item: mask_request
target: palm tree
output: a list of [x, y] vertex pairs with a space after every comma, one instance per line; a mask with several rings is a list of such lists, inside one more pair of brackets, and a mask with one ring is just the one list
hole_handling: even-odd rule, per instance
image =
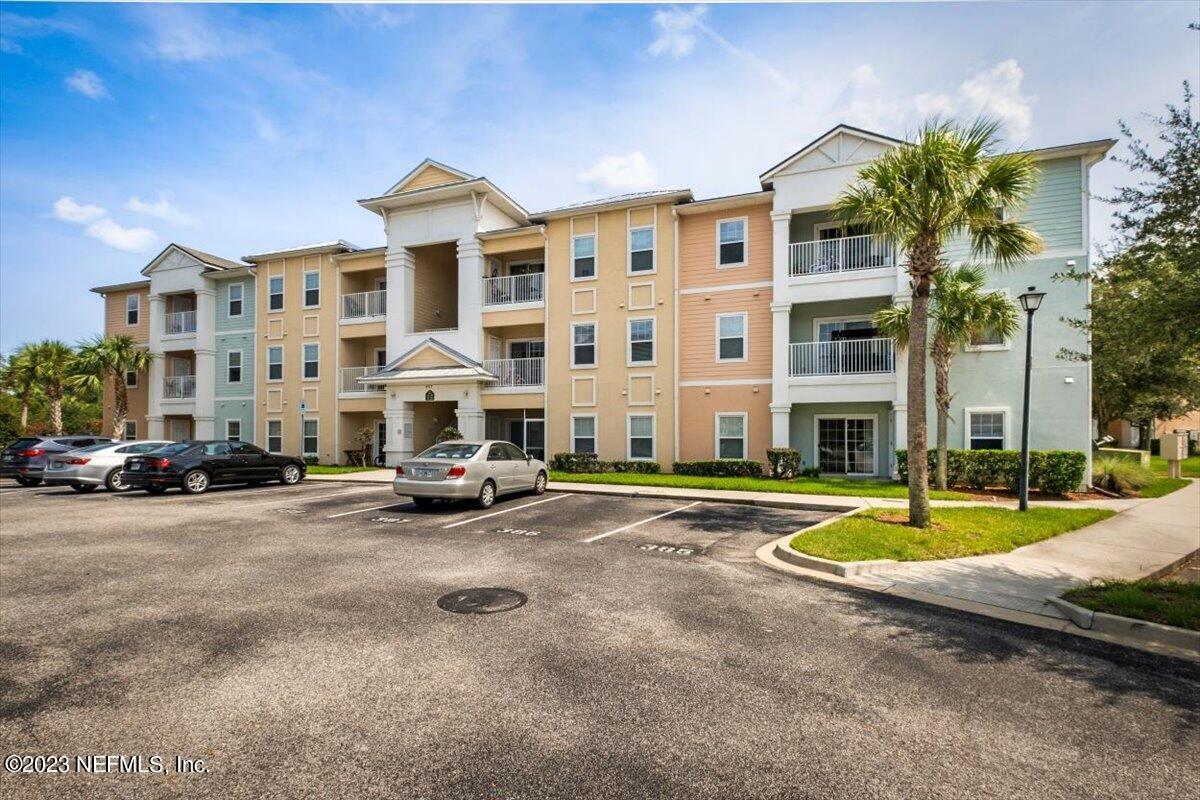
[[7, 361], [0, 376], [0, 384], [15, 395], [21, 404], [20, 421], [20, 433], [24, 434], [28, 428], [29, 409], [32, 401], [40, 391], [40, 382], [36, 374], [32, 345], [26, 344], [19, 348]]
[[58, 340], [46, 340], [32, 346], [31, 356], [34, 363], [34, 373], [50, 406], [50, 423], [54, 434], [59, 435], [64, 433], [62, 423], [62, 399], [68, 388], [72, 373], [74, 352], [70, 346]]
[[[948, 269], [939, 274], [932, 290], [931, 314], [933, 329], [930, 351], [935, 373], [935, 403], [937, 410], [936, 444], [937, 452], [935, 487], [942, 490], [947, 488], [949, 408], [953, 397], [950, 391], [951, 364], [958, 350], [989, 331], [1004, 340], [1015, 334], [1019, 323], [1019, 312], [1015, 303], [1004, 293], [997, 291], [985, 291], [987, 272], [982, 266], [971, 265]], [[906, 349], [909, 340], [911, 305], [894, 305], [882, 309], [874, 314], [874, 324], [883, 335], [896, 339], [897, 347]]]
[[905, 253], [912, 294], [908, 341], [910, 353], [907, 386], [907, 449], [909, 456], [909, 525], [924, 528], [930, 524], [927, 459], [926, 380], [930, 294], [935, 281], [946, 268], [943, 250], [952, 239], [967, 238], [973, 257], [1004, 269], [1015, 266], [1041, 249], [1040, 239], [1031, 229], [996, 212], [1022, 206], [1035, 187], [1039, 172], [1030, 156], [1018, 153], [998, 154], [998, 122], [982, 118], [963, 128], [938, 119], [923, 124], [914, 142], [899, 145], [861, 168], [856, 183], [847, 188], [834, 204], [834, 214], [890, 241]]
[[125, 377], [128, 372], [142, 373], [148, 370], [153, 356], [129, 336], [118, 336], [109, 338], [97, 337], [81, 344], [75, 358], [71, 385], [102, 393], [106, 381], [112, 379], [114, 390], [114, 404], [111, 434], [116, 439], [122, 439], [128, 415], [128, 395]]

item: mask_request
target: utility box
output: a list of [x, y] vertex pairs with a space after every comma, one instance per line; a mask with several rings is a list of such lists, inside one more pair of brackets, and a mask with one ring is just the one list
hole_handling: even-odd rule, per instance
[[1178, 433], [1162, 434], [1159, 440], [1160, 456], [1168, 462], [1169, 473], [1170, 477], [1181, 478], [1181, 463], [1187, 456], [1187, 435]]

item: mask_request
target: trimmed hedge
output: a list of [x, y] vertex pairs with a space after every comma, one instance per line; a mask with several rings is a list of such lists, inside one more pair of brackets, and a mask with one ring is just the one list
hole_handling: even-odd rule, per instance
[[747, 459], [724, 459], [720, 460], [710, 460], [679, 462], [674, 463], [672, 469], [675, 474], [680, 475], [714, 477], [761, 477], [763, 469], [760, 462]]
[[770, 477], [778, 479], [793, 479], [799, 476], [803, 462], [800, 454], [797, 450], [789, 448], [770, 448], [766, 451], [769, 465]]
[[[947, 469], [948, 486], [963, 486], [978, 490], [990, 487], [1004, 487], [1014, 491], [1019, 488], [1020, 450], [955, 450], [948, 450]], [[1078, 451], [1059, 450], [1039, 451], [1030, 451], [1030, 487], [1049, 494], [1063, 494], [1076, 489], [1082, 484], [1086, 467], [1086, 454]], [[898, 469], [902, 483], [907, 481], [907, 450], [896, 450]], [[937, 463], [937, 450], [929, 450], [928, 455], [929, 473], [935, 475]]]
[[655, 474], [660, 472], [659, 463], [647, 461], [600, 461], [595, 453], [563, 453], [553, 454], [549, 464], [551, 470], [567, 473], [582, 474], [609, 473], [626, 473]]

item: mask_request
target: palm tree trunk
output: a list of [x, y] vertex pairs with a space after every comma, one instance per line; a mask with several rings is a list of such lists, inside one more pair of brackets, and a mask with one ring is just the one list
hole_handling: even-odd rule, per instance
[[62, 400], [61, 396], [53, 396], [49, 398], [50, 402], [50, 422], [55, 435], [61, 435], [65, 432], [63, 431], [62, 410]]
[[935, 337], [932, 355], [935, 371], [935, 403], [937, 407], [937, 421], [936, 436], [937, 458], [935, 481], [935, 487], [940, 490], [946, 490], [948, 482], [948, 442], [949, 412], [951, 397], [949, 386], [952, 351], [949, 345]]
[[[926, 378], [927, 339], [930, 298], [930, 283], [924, 271], [914, 270], [909, 337], [909, 358], [907, 382], [907, 432], [909, 511], [909, 525], [924, 528], [930, 525], [930, 514], [928, 480]], [[913, 262], [919, 255], [913, 252]]]
[[120, 440], [124, 438], [125, 425], [128, 417], [128, 398], [124, 375], [116, 373], [113, 377], [114, 385], [114, 412], [112, 438]]
[[21, 400], [20, 425], [20, 433], [22, 434], [26, 433], [28, 426], [29, 411], [30, 405], [30, 400], [28, 395], [22, 395]]

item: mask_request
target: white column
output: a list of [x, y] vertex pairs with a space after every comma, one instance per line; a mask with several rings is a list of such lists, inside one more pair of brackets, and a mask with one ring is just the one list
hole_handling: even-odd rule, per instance
[[792, 214], [790, 210], [776, 211], [771, 212], [772, 228], [774, 301], [780, 302], [785, 300], [789, 276], [790, 226]]
[[148, 321], [149, 341], [149, 351], [152, 356], [147, 376], [148, 384], [147, 437], [153, 439], [165, 439], [161, 402], [165, 372], [165, 362], [161, 346], [161, 338], [165, 323], [165, 303], [162, 295], [152, 294], [149, 297]]
[[413, 403], [393, 401], [394, 394], [390, 393], [384, 413], [387, 430], [385, 446], [385, 462], [388, 467], [395, 467], [400, 461], [413, 457]]
[[215, 333], [216, 292], [210, 285], [196, 290], [196, 339], [194, 368], [195, 372], [196, 392], [193, 415], [194, 425], [193, 435], [198, 439], [216, 439], [215, 424], [215, 386], [216, 370]]
[[[894, 450], [907, 448], [907, 383], [908, 353], [907, 349], [897, 348], [895, 352], [895, 363], [892, 437], [893, 447], [888, 456], [892, 477], [897, 480], [899, 476]], [[905, 281], [903, 290], [893, 297], [893, 303], [897, 305], [907, 305], [911, 303], [911, 293], [907, 288], [907, 281]]]
[[481, 244], [473, 235], [458, 240], [457, 246], [458, 268], [458, 329], [461, 333], [461, 341], [468, 343], [474, 342], [474, 348], [466, 350], [465, 354], [478, 360], [482, 360], [484, 351], [482, 320], [482, 281], [484, 274], [484, 258]]
[[393, 250], [389, 249], [385, 257], [387, 272], [387, 303], [385, 329], [387, 357], [389, 362], [402, 354], [402, 344], [412, 325], [415, 278], [415, 260], [411, 250], [401, 247]]
[[790, 303], [772, 303], [772, 393], [770, 406], [772, 413], [772, 447], [790, 447], [790, 416], [791, 404], [789, 394], [789, 373]]

